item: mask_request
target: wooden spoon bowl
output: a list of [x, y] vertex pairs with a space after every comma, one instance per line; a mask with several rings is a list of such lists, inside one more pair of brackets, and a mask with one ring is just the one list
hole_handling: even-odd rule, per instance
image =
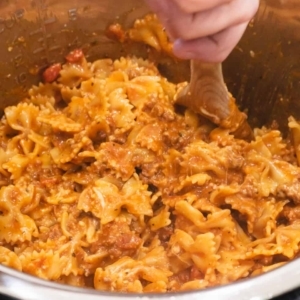
[[195, 111], [219, 126], [230, 130], [237, 138], [246, 139], [251, 139], [253, 135], [252, 131], [248, 123], [246, 114], [240, 111], [237, 106], [233, 97], [229, 93], [224, 82], [221, 64], [204, 63], [196, 60], [191, 60], [191, 76], [190, 83], [185, 88], [181, 90], [177, 97], [176, 102], [181, 105], [185, 106]]

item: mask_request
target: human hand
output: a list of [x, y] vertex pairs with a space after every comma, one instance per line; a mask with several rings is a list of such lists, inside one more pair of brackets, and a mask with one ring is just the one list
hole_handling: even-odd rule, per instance
[[239, 41], [243, 34], [249, 22], [256, 13], [259, 6], [259, 0], [145, 0], [153, 11], [157, 14], [174, 43], [174, 54], [180, 58], [189, 59], [196, 59], [208, 62], [223, 62], [227, 57]]

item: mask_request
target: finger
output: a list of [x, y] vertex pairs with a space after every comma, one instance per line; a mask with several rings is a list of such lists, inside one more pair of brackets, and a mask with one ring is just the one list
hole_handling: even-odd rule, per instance
[[149, 7], [156, 13], [169, 13], [170, 9], [170, 7], [174, 5], [173, 2], [175, 2], [180, 11], [188, 14], [208, 10], [221, 5], [225, 4], [230, 2], [234, 0], [209, 0], [211, 1], [203, 0], [149, 0], [145, 0]]
[[256, 13], [259, 5], [259, 0], [234, 0], [229, 3], [221, 5], [221, 6], [210, 10], [193, 14], [185, 14], [180, 12], [175, 8], [171, 8], [172, 10], [169, 14], [172, 18], [165, 20], [164, 25], [172, 38], [175, 39], [179, 38], [185, 40], [189, 40], [212, 35], [225, 29], [242, 23], [248, 22]]
[[[232, 0], [184, 0], [175, 0], [176, 3], [182, 12], [189, 13], [194, 13], [202, 11], [209, 10], [218, 6], [231, 2]], [[163, 0], [160, 1], [163, 2]]]
[[167, 18], [170, 12], [171, 7], [175, 7], [174, 6], [173, 0], [145, 0], [145, 1], [151, 10], [155, 13], [160, 16], [164, 19]]
[[201, 60], [207, 62], [217, 63], [225, 60], [239, 41], [247, 27], [248, 22], [228, 28], [221, 32], [210, 37], [199, 38], [199, 39], [189, 41], [177, 40], [174, 44], [174, 54], [180, 58], [187, 59], [194, 59]]

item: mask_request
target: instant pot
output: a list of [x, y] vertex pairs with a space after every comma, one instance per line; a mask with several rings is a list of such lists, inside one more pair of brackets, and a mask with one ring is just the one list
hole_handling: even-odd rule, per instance
[[[0, 113], [6, 106], [15, 104], [23, 98], [30, 87], [40, 81], [40, 76], [47, 66], [55, 62], [63, 62], [66, 54], [76, 48], [82, 48], [89, 61], [105, 57], [116, 58], [129, 54], [145, 57], [147, 53], [145, 45], [131, 45], [126, 47], [108, 38], [105, 34], [108, 25], [114, 22], [119, 22], [125, 27], [131, 26], [134, 20], [145, 15], [149, 10], [143, 0], [0, 0], [0, 100]], [[255, 126], [270, 125], [275, 119], [281, 131], [286, 132], [288, 116], [293, 115], [296, 119], [300, 119], [300, 2], [296, 0], [266, 0], [261, 3], [260, 9], [254, 21], [250, 25], [242, 40], [224, 64], [224, 77], [230, 91], [237, 98], [237, 102], [241, 109], [248, 113], [250, 125]], [[19, 299], [43, 300], [52, 299], [94, 300], [99, 299], [170, 299], [174, 300], [197, 299], [205, 300], [246, 299], [259, 300], [272, 298], [300, 286], [300, 260], [296, 259], [282, 267], [263, 275], [212, 289], [180, 293], [142, 295], [106, 293], [88, 289], [81, 289], [45, 281], [0, 265], [0, 294], [6, 295]], [[162, 55], [157, 57], [158, 66], [164, 76], [175, 82], [189, 79], [189, 63], [185, 61], [175, 61]]]

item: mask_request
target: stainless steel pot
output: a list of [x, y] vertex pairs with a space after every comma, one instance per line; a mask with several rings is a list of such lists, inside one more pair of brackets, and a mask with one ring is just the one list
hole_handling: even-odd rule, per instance
[[[107, 56], [114, 58], [129, 52], [145, 56], [145, 48], [136, 45], [126, 49], [104, 36], [105, 27], [116, 19], [127, 27], [136, 19], [149, 11], [142, 0], [0, 0], [0, 6], [0, 110], [7, 106], [18, 102], [25, 94], [27, 89], [39, 80], [39, 73], [52, 62], [63, 61], [64, 54], [77, 47], [83, 47], [89, 60]], [[247, 110], [251, 124], [260, 126], [277, 120], [281, 129], [285, 130], [288, 116], [291, 114], [300, 119], [300, 3], [296, 0], [266, 0], [261, 5], [260, 11], [237, 48], [233, 52], [224, 65], [225, 76], [229, 89], [237, 98], [239, 105]], [[51, 299], [72, 299], [76, 300], [111, 299], [172, 299], [176, 300], [191, 299], [240, 299], [268, 299], [300, 286], [300, 261], [296, 260], [267, 274], [229, 285], [203, 291], [163, 295], [122, 295], [75, 288], [44, 281], [0, 265], [0, 293], [22, 299], [42, 300]], [[174, 81], [188, 79], [189, 73], [188, 62], [173, 64], [163, 56], [159, 62], [161, 71]]]

